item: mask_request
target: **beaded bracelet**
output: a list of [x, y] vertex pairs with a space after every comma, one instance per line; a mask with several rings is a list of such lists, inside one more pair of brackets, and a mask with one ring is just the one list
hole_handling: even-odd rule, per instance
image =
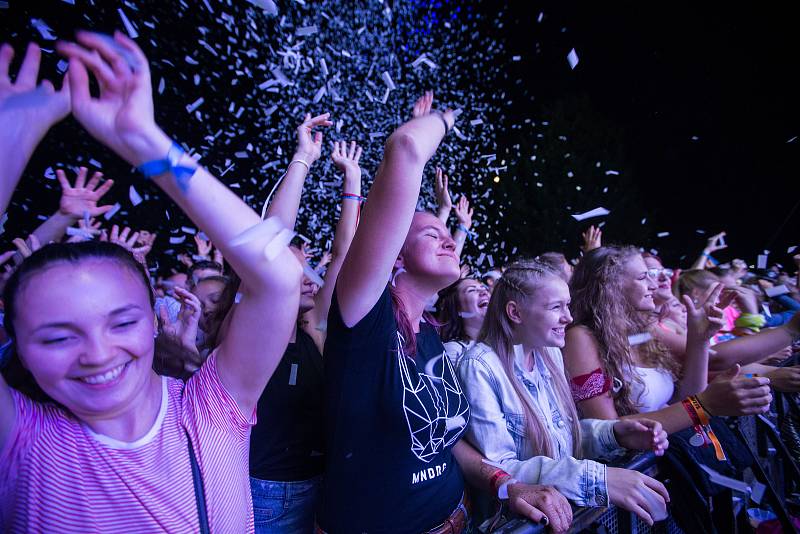
[[178, 165], [179, 161], [186, 154], [179, 144], [173, 141], [168, 153], [164, 159], [148, 161], [138, 166], [137, 170], [143, 174], [146, 179], [166, 173], [172, 173], [179, 188], [185, 193], [188, 188], [189, 182], [198, 168]]

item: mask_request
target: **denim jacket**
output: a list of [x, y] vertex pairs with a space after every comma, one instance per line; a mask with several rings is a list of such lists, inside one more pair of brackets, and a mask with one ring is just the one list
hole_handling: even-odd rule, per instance
[[[462, 387], [469, 401], [472, 412], [466, 435], [467, 439], [479, 449], [487, 459], [500, 464], [506, 472], [525, 483], [551, 485], [577, 506], [608, 506], [608, 500], [605, 465], [588, 459], [579, 460], [572, 457], [573, 439], [568, 421], [562, 416], [552, 384], [552, 378], [543, 362], [541, 353], [537, 352], [533, 372], [527, 372], [517, 356], [515, 363], [515, 375], [524, 385], [542, 416], [545, 409], [550, 411], [551, 417], [541, 417], [547, 426], [555, 458], [537, 455], [527, 437], [524, 411], [498, 357], [490, 347], [482, 342], [469, 347], [459, 362], [458, 371]], [[580, 422], [582, 437], [582, 449], [585, 457], [599, 457], [619, 448], [613, 430], [614, 420], [585, 419]], [[558, 368], [563, 369], [563, 361], [560, 349], [549, 347], [543, 350], [545, 357], [552, 358]]]

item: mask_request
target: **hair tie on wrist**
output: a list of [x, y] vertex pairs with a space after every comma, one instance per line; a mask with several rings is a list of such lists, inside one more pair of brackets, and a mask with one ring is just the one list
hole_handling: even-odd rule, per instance
[[158, 160], [153, 160], [143, 163], [137, 167], [137, 170], [143, 174], [146, 179], [166, 173], [172, 174], [178, 186], [183, 192], [187, 191], [189, 182], [198, 168], [196, 167], [181, 166], [177, 164], [186, 153], [179, 144], [173, 141], [171, 146], [165, 158]]
[[444, 117], [443, 113], [442, 113], [438, 111], [434, 111], [435, 114], [440, 118], [444, 125], [445, 129], [445, 136], [449, 135], [450, 127], [447, 121]]
[[288, 166], [290, 166], [294, 163], [300, 163], [306, 167], [308, 173], [309, 171], [310, 173], [310, 164], [305, 161], [301, 159], [295, 159], [291, 161], [290, 162]]

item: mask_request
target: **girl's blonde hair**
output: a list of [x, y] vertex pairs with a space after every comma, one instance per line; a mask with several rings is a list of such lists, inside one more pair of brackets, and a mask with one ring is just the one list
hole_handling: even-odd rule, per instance
[[[495, 351], [518, 398], [521, 402], [524, 411], [527, 435], [536, 454], [553, 458], [555, 453], [547, 429], [531, 399], [531, 395], [517, 377], [514, 370], [515, 360], [513, 333], [515, 326], [506, 314], [506, 304], [512, 300], [520, 304], [532, 296], [542, 286], [555, 280], [562, 280], [560, 272], [547, 264], [534, 260], [522, 260], [509, 265], [495, 284], [478, 340], [485, 343]], [[579, 421], [575, 405], [564, 373], [551, 358], [546, 350], [540, 356], [551, 375], [560, 411], [570, 426], [573, 438], [573, 457], [581, 458], [581, 442]], [[541, 407], [544, 411], [550, 407]]]

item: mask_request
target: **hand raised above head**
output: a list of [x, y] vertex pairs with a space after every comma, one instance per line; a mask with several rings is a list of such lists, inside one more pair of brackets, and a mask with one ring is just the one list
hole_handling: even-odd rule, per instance
[[8, 141], [13, 141], [24, 135], [29, 135], [36, 140], [40, 139], [50, 127], [68, 115], [70, 111], [70, 90], [69, 79], [66, 74], [61, 88], [58, 92], [50, 81], [44, 80], [37, 86], [41, 56], [41, 51], [37, 43], [29, 43], [26, 53], [15, 80], [12, 82], [8, 72], [14, 55], [14, 50], [9, 44], [3, 44], [0, 48], [0, 122], [3, 126], [0, 130], [0, 136], [9, 137]]

